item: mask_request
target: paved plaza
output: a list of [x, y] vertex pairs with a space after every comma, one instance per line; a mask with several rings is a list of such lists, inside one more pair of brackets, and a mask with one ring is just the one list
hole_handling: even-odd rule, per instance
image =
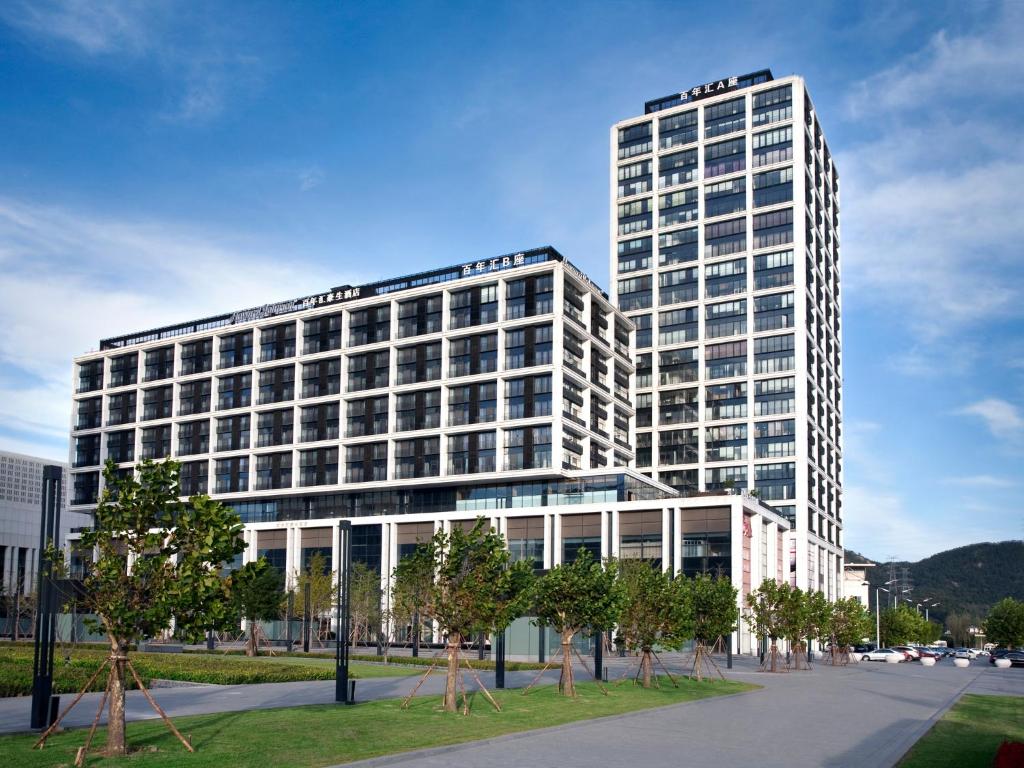
[[[837, 668], [817, 663], [812, 671], [771, 674], [760, 672], [754, 659], [739, 658], [727, 677], [760, 685], [762, 690], [496, 738], [484, 741], [375, 759], [351, 765], [420, 768], [449, 766], [453, 756], [462, 764], [483, 768], [526, 765], [591, 768], [598, 756], [603, 764], [628, 764], [642, 759], [645, 768], [756, 765], [762, 768], [832, 767], [883, 768], [893, 765], [964, 692], [1024, 696], [1024, 669], [997, 670], [984, 661], [960, 670], [947, 661], [929, 669], [916, 664], [863, 663]], [[172, 717], [198, 714], [334, 702], [334, 682], [317, 681], [235, 686], [208, 685], [157, 689], [154, 696]], [[416, 677], [360, 679], [356, 686], [358, 701], [400, 697], [409, 692]], [[28, 726], [28, 697], [0, 699], [0, 732], [23, 731]], [[90, 724], [101, 694], [87, 694], [66, 721], [74, 728]], [[155, 717], [139, 692], [128, 692], [127, 707], [129, 721]], [[440, 695], [444, 679], [436, 674], [420, 690], [427, 695]], [[535, 673], [508, 673], [508, 687], [524, 686]], [[610, 676], [614, 679], [628, 660], [611, 659]], [[485, 683], [493, 686], [493, 674], [484, 674]], [[667, 660], [672, 667], [681, 666], [682, 659]], [[547, 675], [548, 683], [558, 679], [554, 670]], [[71, 697], [61, 697], [65, 707]]]

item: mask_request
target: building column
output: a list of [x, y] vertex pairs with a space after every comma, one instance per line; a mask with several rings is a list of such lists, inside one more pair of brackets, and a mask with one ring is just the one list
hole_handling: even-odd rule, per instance
[[562, 564], [562, 556], [564, 548], [562, 534], [562, 517], [560, 513], [556, 513], [552, 515], [553, 532], [552, 536], [553, 542], [553, 549], [552, 566], [556, 566]]
[[293, 590], [297, 588], [297, 573], [301, 564], [300, 537], [298, 530], [292, 526], [286, 527], [286, 558], [285, 562], [286, 580], [286, 589], [291, 589]]
[[671, 510], [665, 506], [662, 510], [662, 552], [661, 556], [662, 564], [662, 570], [671, 573], [675, 573], [672, 569], [673, 565], [672, 530], [673, 532]]
[[673, 573], [680, 573], [682, 570], [682, 537], [681, 533], [682, 521], [682, 512], [681, 508], [677, 507], [672, 510], [672, 514], [674, 519], [673, 534], [674, 541], [673, 554]]
[[610, 557], [611, 551], [611, 524], [610, 520], [611, 512], [604, 509], [601, 513], [601, 551], [602, 559], [606, 559]]
[[611, 521], [610, 543], [611, 547], [611, 557], [618, 558], [620, 549], [620, 518], [619, 511], [617, 508], [612, 510]]
[[543, 514], [544, 546], [544, 557], [543, 568], [550, 569], [553, 565], [553, 552], [552, 523], [550, 514]]

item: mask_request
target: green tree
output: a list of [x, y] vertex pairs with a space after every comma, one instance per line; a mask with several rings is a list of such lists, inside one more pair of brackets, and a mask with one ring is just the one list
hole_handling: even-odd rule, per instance
[[999, 645], [1012, 648], [1024, 645], [1024, 604], [1010, 597], [1006, 597], [991, 608], [984, 624], [986, 639]]
[[625, 559], [619, 561], [619, 578], [623, 595], [618, 631], [628, 649], [641, 654], [640, 667], [643, 688], [649, 688], [652, 680], [654, 647], [676, 649], [693, 636], [693, 609], [690, 592], [683, 579], [673, 580], [668, 573], [644, 559]]
[[965, 646], [969, 644], [971, 639], [970, 628], [976, 623], [972, 617], [962, 613], [949, 613], [946, 618], [946, 626], [951, 640], [954, 646], [959, 647]]
[[721, 637], [729, 637], [736, 628], [739, 617], [739, 609], [737, 605], [737, 590], [727, 577], [713, 577], [707, 574], [701, 574], [692, 579], [686, 579], [680, 575], [677, 579], [689, 592], [693, 619], [693, 637], [698, 644], [710, 647]]
[[831, 642], [834, 654], [837, 649], [846, 654], [849, 647], [858, 643], [871, 634], [873, 627], [873, 620], [866, 607], [854, 596], [834, 602], [828, 622], [824, 628], [823, 639], [827, 639]]
[[572, 661], [572, 641], [581, 630], [602, 631], [611, 628], [618, 619], [622, 603], [622, 589], [617, 577], [617, 567], [613, 561], [603, 566], [586, 550], [582, 550], [574, 561], [555, 566], [535, 582], [532, 597], [533, 609], [538, 625], [550, 627], [560, 634], [561, 642], [562, 664], [558, 688], [559, 692], [567, 696], [575, 696]]
[[750, 592], [746, 597], [747, 612], [744, 618], [753, 633], [763, 640], [768, 640], [770, 644], [766, 662], [771, 672], [776, 672], [779, 654], [778, 647], [778, 638], [787, 636], [791, 629], [792, 623], [791, 589], [788, 583], [780, 584], [773, 579], [765, 579], [757, 590]]
[[[331, 617], [337, 603], [338, 587], [334, 574], [328, 566], [328, 561], [321, 552], [315, 551], [310, 557], [305, 569], [295, 574], [296, 592], [295, 603], [309, 622], [316, 626], [316, 638], [322, 647], [329, 631]], [[307, 605], [306, 588], [309, 584], [309, 597]]]
[[813, 640], [822, 640], [828, 637], [828, 629], [830, 625], [833, 611], [833, 603], [828, 600], [822, 592], [814, 590], [804, 594], [804, 606], [801, 616], [803, 625], [801, 629], [801, 638], [808, 643]]
[[269, 565], [263, 557], [255, 561], [248, 563], [232, 573], [230, 577], [230, 591], [232, 602], [238, 614], [239, 618], [247, 622], [247, 632], [246, 655], [254, 657], [259, 655], [257, 636], [259, 621], [273, 620], [279, 616], [282, 595], [280, 575], [276, 568]]
[[435, 620], [447, 640], [448, 661], [443, 710], [454, 713], [457, 708], [457, 684], [460, 648], [464, 638], [472, 637], [475, 633], [501, 631], [522, 612], [533, 576], [531, 565], [527, 561], [512, 562], [503, 537], [493, 532], [484, 530], [485, 521], [481, 517], [469, 533], [456, 526], [449, 535], [439, 530], [430, 541], [417, 548], [406, 571], [420, 578], [426, 573], [433, 574], [425, 593], [424, 612]]
[[397, 626], [409, 626], [413, 635], [421, 634], [421, 628], [425, 622], [433, 621], [428, 614], [430, 598], [433, 586], [433, 565], [428, 557], [404, 557], [393, 569], [391, 583], [391, 611], [393, 623]]
[[376, 570], [370, 569], [364, 562], [357, 562], [352, 565], [350, 576], [350, 613], [351, 617], [350, 642], [369, 641], [370, 637], [382, 631], [381, 622], [382, 617], [381, 608], [382, 593], [380, 576]]
[[918, 636], [922, 631], [923, 618], [912, 608], [906, 605], [900, 605], [895, 608], [888, 608], [882, 611], [879, 620], [882, 646], [904, 645], [919, 640]]
[[119, 474], [112, 460], [104, 468], [105, 486], [94, 514], [94, 527], [81, 533], [82, 548], [94, 551], [96, 556], [84, 583], [89, 611], [98, 618], [86, 620], [91, 629], [104, 631], [110, 644], [109, 699], [107, 753], [125, 756], [125, 692], [129, 647], [142, 639], [158, 635], [174, 624], [178, 636], [197, 641], [205, 631], [222, 627], [232, 618], [231, 598], [226, 580], [221, 577], [221, 568], [246, 548], [241, 536], [243, 526], [238, 516], [224, 505], [202, 494], [180, 502], [179, 463], [169, 460], [158, 464], [145, 459], [137, 467], [137, 476]]

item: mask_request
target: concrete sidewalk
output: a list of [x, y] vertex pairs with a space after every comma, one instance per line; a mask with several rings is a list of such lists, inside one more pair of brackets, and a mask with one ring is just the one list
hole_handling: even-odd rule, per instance
[[764, 685], [764, 689], [743, 695], [697, 701], [669, 707], [508, 736], [490, 740], [348, 764], [348, 768], [391, 765], [406, 768], [447, 768], [454, 761], [477, 768], [510, 768], [524, 765], [593, 768], [594, 764], [629, 765], [640, 763], [646, 768], [691, 768], [753, 765], [764, 768], [890, 768], [964, 692], [1024, 696], [1024, 669], [997, 670], [984, 663], [962, 670], [949, 664], [927, 669], [915, 664], [863, 663], [842, 668], [816, 665], [813, 671], [772, 674], [758, 672], [755, 665], [744, 658], [728, 677]]

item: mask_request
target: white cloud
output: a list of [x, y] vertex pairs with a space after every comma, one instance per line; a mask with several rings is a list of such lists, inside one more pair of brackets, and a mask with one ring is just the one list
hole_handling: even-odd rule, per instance
[[298, 174], [300, 190], [304, 192], [311, 190], [323, 183], [325, 176], [325, 172], [320, 168], [316, 166], [304, 169]]
[[163, 2], [133, 2], [129, 0], [20, 0], [0, 8], [0, 19], [32, 40], [58, 48], [64, 47], [104, 64], [127, 58], [134, 62], [152, 62], [169, 85], [170, 101], [160, 114], [161, 119], [177, 122], [205, 122], [222, 113], [232, 94], [257, 89], [264, 67], [261, 58], [244, 50], [255, 47], [235, 25], [219, 23], [205, 7], [197, 20]]
[[[1007, 5], [985, 30], [972, 34], [939, 33], [924, 49], [861, 82], [846, 105], [858, 134], [876, 137], [837, 153], [843, 200], [844, 279], [861, 301], [879, 304], [898, 312], [899, 322], [927, 345], [990, 321], [1020, 317], [1024, 307], [1021, 263], [1013, 244], [1024, 238], [1024, 220], [1019, 214], [1016, 190], [1024, 186], [1024, 148], [1004, 138], [1019, 133], [1019, 93], [1024, 87], [1024, 42], [1016, 32], [1024, 18], [1021, 5]], [[910, 375], [929, 375], [937, 361], [923, 348], [895, 360], [893, 366]]]
[[993, 436], [999, 439], [1015, 439], [1024, 435], [1024, 417], [1017, 406], [999, 398], [988, 398], [972, 404], [958, 411], [962, 415], [976, 416], [982, 420]]
[[884, 489], [847, 485], [844, 489], [844, 543], [846, 548], [856, 551], [878, 562], [894, 557], [898, 560], [915, 561], [939, 552], [974, 542], [992, 540], [1000, 515], [995, 513], [983, 516], [977, 513], [952, 519], [940, 519], [933, 516], [925, 520], [908, 510], [904, 496]]
[[131, 221], [24, 203], [0, 197], [0, 241], [5, 243], [4, 279], [0, 282], [0, 425], [47, 440], [68, 434], [73, 356], [97, 348], [100, 339], [312, 293], [332, 285], [361, 282], [355, 270], [333, 273], [280, 253], [268, 254], [266, 244], [255, 245], [220, 233], [203, 232], [159, 221]]

